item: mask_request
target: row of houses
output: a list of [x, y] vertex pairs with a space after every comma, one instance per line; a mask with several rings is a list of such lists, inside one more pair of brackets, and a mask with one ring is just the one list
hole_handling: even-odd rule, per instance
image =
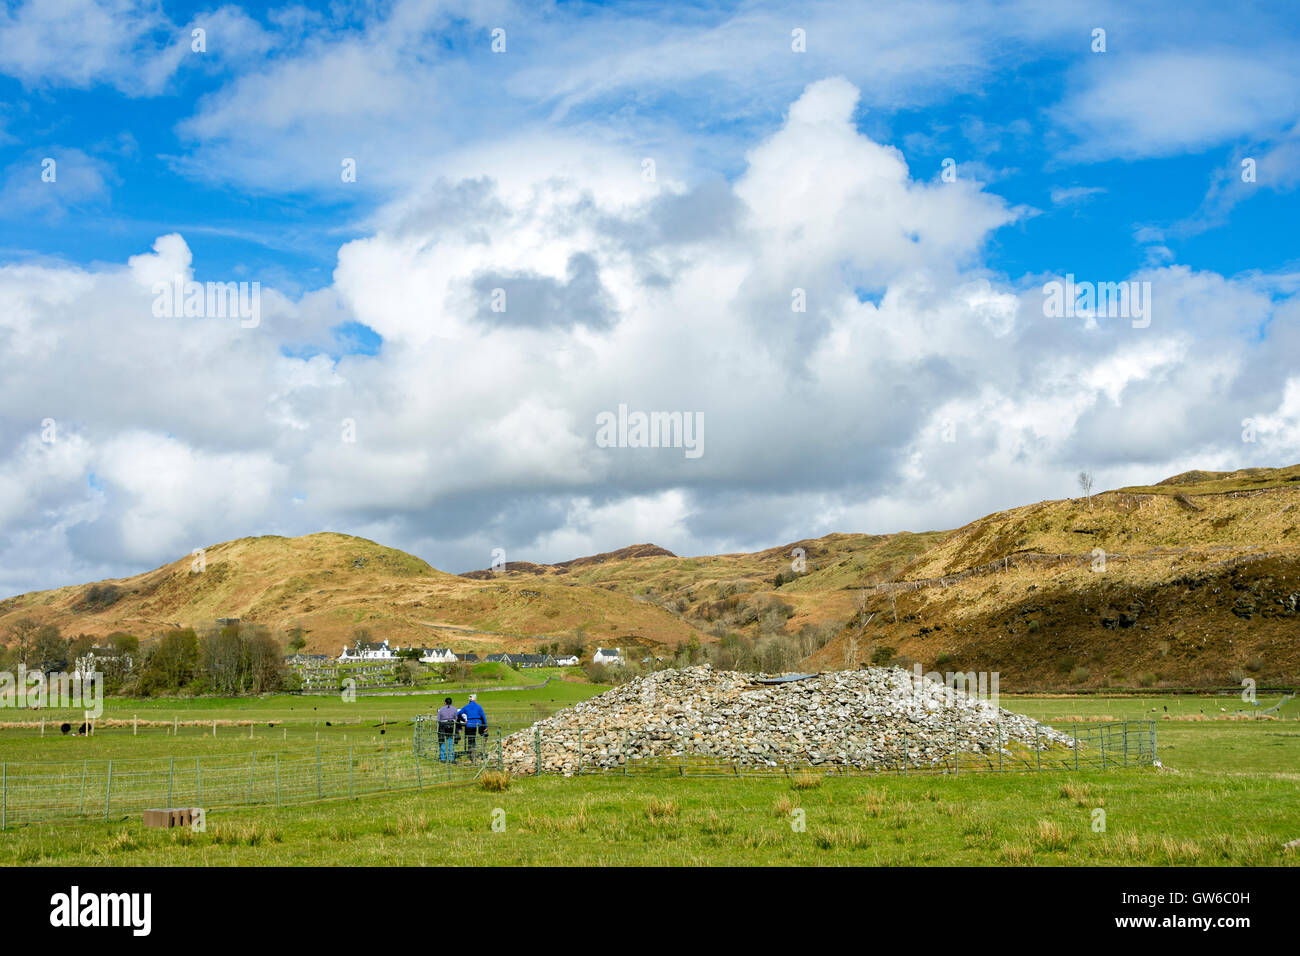
[[549, 654], [504, 653], [487, 655], [486, 662], [497, 662], [519, 668], [569, 666], [577, 666], [581, 661], [576, 655], [562, 656], [553, 656]]
[[[341, 655], [336, 659], [341, 662], [360, 661], [386, 661], [395, 660], [413, 650], [418, 652], [418, 661], [427, 664], [477, 663], [481, 660], [475, 653], [457, 654], [449, 648], [414, 648], [390, 647], [389, 640], [376, 642], [355, 642], [351, 647], [344, 645]], [[515, 667], [534, 667], [575, 666], [582, 663], [577, 655], [554, 655], [548, 654], [503, 653], [487, 655], [486, 661], [503, 663]], [[623, 660], [621, 649], [598, 648], [592, 658], [595, 663], [608, 664], [621, 664]]]

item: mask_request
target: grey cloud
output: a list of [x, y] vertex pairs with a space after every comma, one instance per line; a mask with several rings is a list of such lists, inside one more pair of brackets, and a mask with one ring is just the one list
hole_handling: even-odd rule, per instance
[[[525, 272], [480, 274], [471, 282], [478, 304], [476, 319], [484, 325], [539, 329], [569, 328], [577, 325], [598, 330], [609, 329], [617, 321], [610, 298], [601, 283], [599, 267], [594, 257], [586, 253], [576, 253], [568, 259], [566, 280], [562, 282], [548, 276]], [[505, 290], [505, 311], [493, 311], [493, 291], [498, 289]]]

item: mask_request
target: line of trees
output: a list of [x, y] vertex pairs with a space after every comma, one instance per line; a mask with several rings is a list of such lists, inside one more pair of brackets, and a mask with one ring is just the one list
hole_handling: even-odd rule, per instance
[[786, 618], [782, 615], [779, 625], [775, 623], [755, 636], [737, 632], [716, 623], [709, 629], [718, 639], [717, 643], [703, 643], [695, 636], [680, 646], [672, 656], [666, 656], [662, 649], [643, 652], [637, 648], [625, 648], [625, 659], [622, 664], [610, 665], [587, 661], [582, 666], [587, 678], [596, 683], [619, 684], [661, 669], [687, 667], [707, 662], [717, 669], [773, 673], [786, 672], [798, 669], [804, 659], [824, 647], [844, 629], [844, 622], [836, 621], [804, 624], [795, 634], [783, 630]]
[[143, 660], [135, 671], [133, 692], [146, 696], [179, 693], [212, 693], [228, 696], [269, 693], [282, 689], [287, 681], [282, 647], [264, 627], [242, 624], [225, 626], [198, 634], [191, 628], [169, 631], [148, 647]]
[[280, 643], [262, 626], [243, 624], [197, 630], [190, 628], [167, 631], [142, 649], [138, 637], [120, 632], [103, 639], [84, 635], [65, 639], [58, 627], [24, 618], [9, 626], [7, 647], [0, 649], [0, 670], [15, 671], [20, 664], [30, 671], [49, 673], [73, 671], [77, 661], [96, 648], [95, 669], [104, 674], [106, 692], [134, 696], [211, 693], [229, 696], [267, 693], [284, 689], [289, 681]]

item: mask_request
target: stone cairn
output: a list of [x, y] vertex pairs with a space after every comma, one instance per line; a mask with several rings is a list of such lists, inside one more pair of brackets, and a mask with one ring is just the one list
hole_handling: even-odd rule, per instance
[[555, 714], [505, 738], [502, 749], [506, 769], [517, 774], [536, 773], [539, 745], [543, 772], [565, 774], [608, 770], [677, 758], [743, 767], [824, 766], [830, 768], [895, 769], [931, 769], [959, 754], [983, 755], [994, 761], [1014, 744], [1023, 752], [1072, 745], [1074, 739], [1028, 717], [1000, 709], [989, 701], [925, 680], [897, 667], [830, 672], [774, 685], [757, 682], [766, 676], [724, 671], [705, 665], [654, 672]]

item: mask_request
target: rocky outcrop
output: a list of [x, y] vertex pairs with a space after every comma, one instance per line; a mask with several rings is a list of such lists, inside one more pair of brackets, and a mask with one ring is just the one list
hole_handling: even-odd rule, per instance
[[894, 667], [825, 673], [786, 683], [764, 684], [762, 676], [702, 667], [658, 671], [544, 719], [503, 741], [506, 769], [516, 773], [536, 772], [539, 746], [543, 772], [568, 774], [621, 767], [624, 763], [676, 758], [742, 766], [824, 765], [865, 768], [931, 767], [951, 758], [954, 751], [989, 755], [1014, 744], [1019, 749], [1070, 745], [1073, 739], [1027, 717], [1002, 710], [990, 702], [928, 681], [916, 681], [910, 672]]

